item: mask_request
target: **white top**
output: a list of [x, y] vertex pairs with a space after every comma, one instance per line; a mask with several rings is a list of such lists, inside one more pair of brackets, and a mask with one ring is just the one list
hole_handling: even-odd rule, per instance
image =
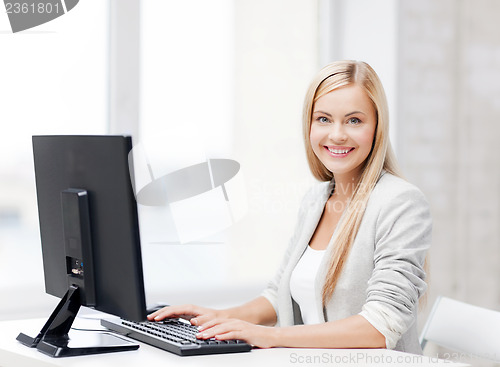
[[295, 267], [291, 275], [290, 282], [290, 289], [291, 295], [300, 308], [302, 319], [304, 324], [317, 324], [323, 322], [319, 314], [316, 298], [316, 284], [315, 280], [323, 258], [325, 250], [317, 250], [313, 249], [309, 246], [307, 246], [306, 250]]

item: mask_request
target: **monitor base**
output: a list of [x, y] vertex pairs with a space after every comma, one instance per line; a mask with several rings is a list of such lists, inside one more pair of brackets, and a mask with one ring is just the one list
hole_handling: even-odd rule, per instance
[[29, 336], [21, 332], [16, 339], [21, 343], [31, 348], [36, 348], [40, 351], [52, 357], [62, 357], [105, 353], [134, 350], [138, 349], [139, 345], [128, 341], [118, 336], [113, 335], [106, 331], [73, 331], [70, 339], [68, 334], [80, 307], [79, 294], [79, 288], [72, 285], [65, 295], [61, 300], [39, 333], [35, 338]]

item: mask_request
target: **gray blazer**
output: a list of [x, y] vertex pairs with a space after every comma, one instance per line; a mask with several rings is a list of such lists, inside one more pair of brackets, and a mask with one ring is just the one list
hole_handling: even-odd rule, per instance
[[[323, 310], [321, 294], [327, 270], [327, 262], [334, 246], [330, 240], [315, 281], [316, 291], [316, 303], [324, 321], [332, 321], [359, 314], [366, 318], [375, 328], [385, 336], [387, 348], [418, 354], [422, 353], [418, 340], [416, 319], [419, 297], [426, 291], [425, 274], [423, 267], [426, 254], [431, 242], [432, 223], [428, 204], [424, 196], [418, 188], [404, 180], [388, 173], [384, 172], [371, 193], [362, 222], [331, 300]], [[299, 211], [297, 224], [294, 232], [277, 273], [262, 294], [274, 307], [278, 320], [277, 326], [288, 326], [302, 324], [299, 306], [293, 301], [290, 292], [290, 275], [306, 248], [317, 226], [333, 186], [333, 182], [325, 182], [316, 185], [304, 196]]]

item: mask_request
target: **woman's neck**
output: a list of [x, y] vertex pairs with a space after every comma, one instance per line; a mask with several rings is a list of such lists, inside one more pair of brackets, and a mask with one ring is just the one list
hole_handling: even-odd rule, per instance
[[360, 174], [356, 173], [348, 173], [344, 174], [334, 174], [335, 187], [333, 195], [335, 195], [338, 199], [343, 200], [349, 200], [354, 192], [360, 180]]

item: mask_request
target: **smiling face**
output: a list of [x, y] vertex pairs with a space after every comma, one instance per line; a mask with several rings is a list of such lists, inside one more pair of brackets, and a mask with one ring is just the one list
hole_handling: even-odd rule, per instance
[[356, 84], [351, 84], [332, 91], [322, 96], [314, 103], [310, 131], [310, 141], [313, 151], [317, 157], [328, 170], [333, 173], [336, 180], [341, 177], [352, 179], [358, 179], [363, 165], [371, 150], [377, 123], [376, 112], [372, 102], [362, 87]]

